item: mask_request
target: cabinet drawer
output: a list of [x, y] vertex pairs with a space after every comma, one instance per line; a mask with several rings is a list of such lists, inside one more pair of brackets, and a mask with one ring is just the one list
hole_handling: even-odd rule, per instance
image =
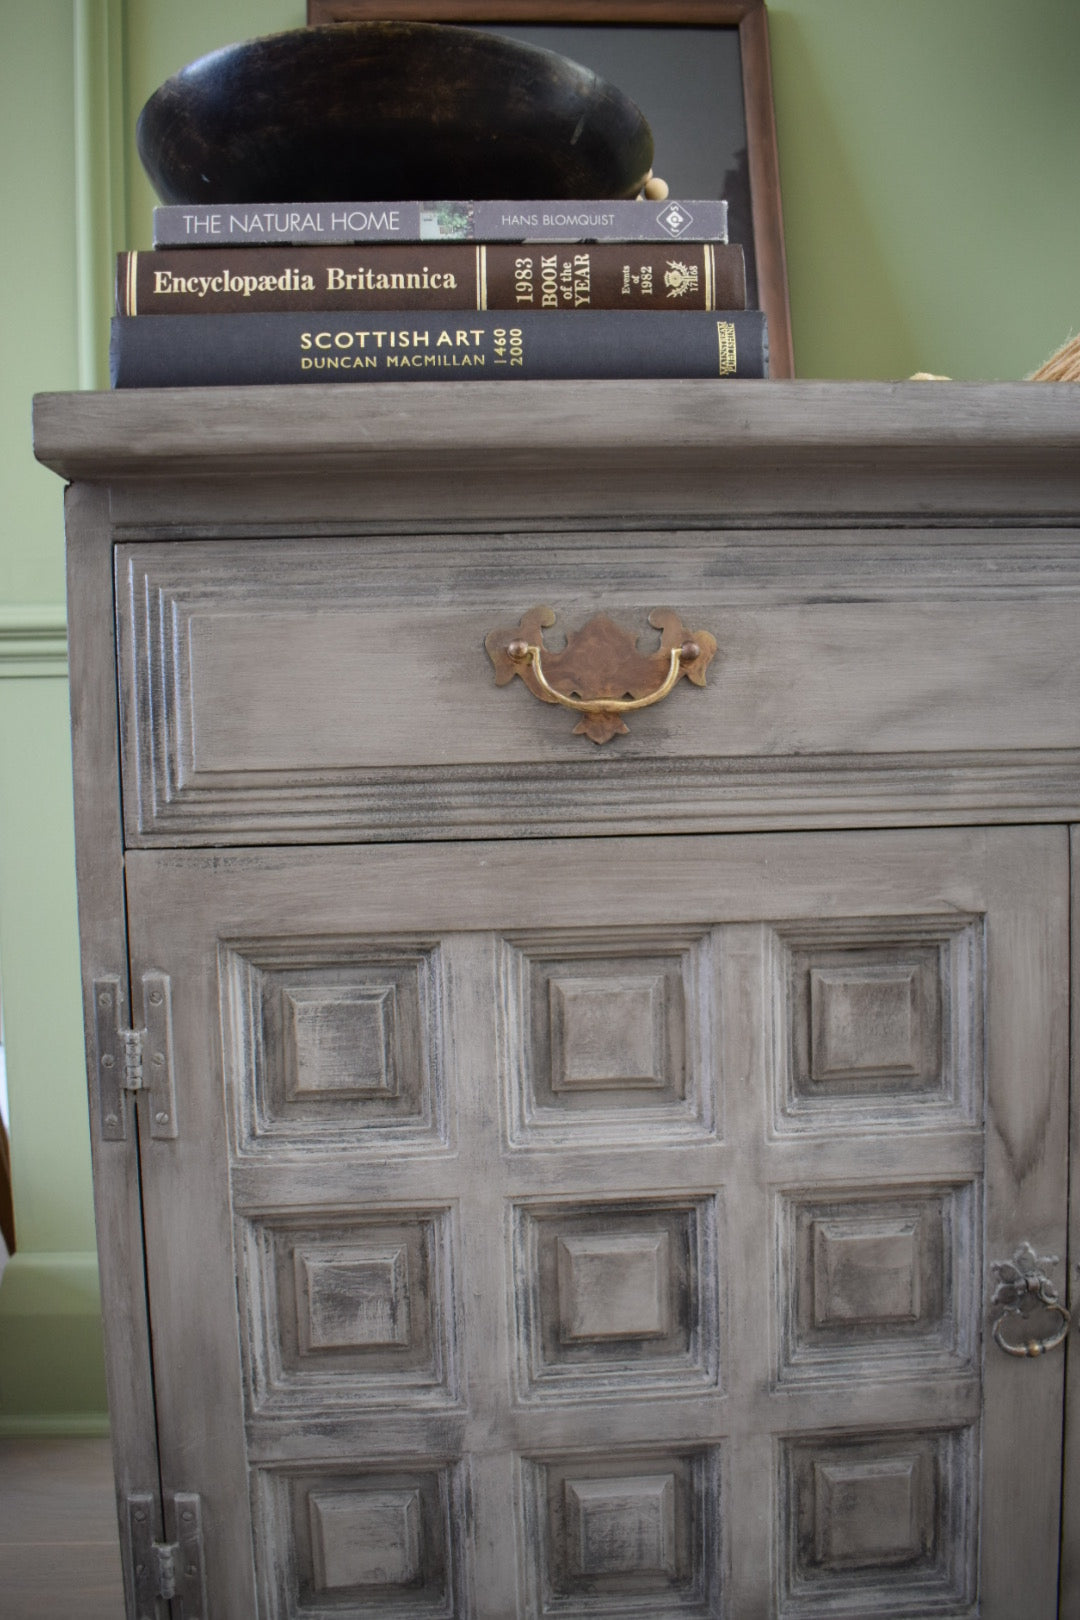
[[[1075, 635], [1077, 571], [1066, 537], [1040, 535], [799, 531], [784, 534], [650, 533], [128, 543], [117, 547], [117, 602], [127, 839], [134, 844], [511, 835], [733, 826], [968, 818], [974, 814], [1024, 820], [1032, 803], [1075, 794], [1080, 775], [1080, 653]], [[498, 688], [484, 638], [542, 602], [557, 614], [548, 645], [602, 612], [640, 635], [643, 649], [659, 644], [647, 616], [661, 606], [676, 610], [688, 632], [710, 631], [719, 645], [703, 690], [681, 681], [665, 701], [628, 717], [629, 732], [599, 746], [574, 732], [575, 715], [537, 700], [518, 679]], [[1029, 587], [1033, 539], [1060, 568], [1039, 593]]]

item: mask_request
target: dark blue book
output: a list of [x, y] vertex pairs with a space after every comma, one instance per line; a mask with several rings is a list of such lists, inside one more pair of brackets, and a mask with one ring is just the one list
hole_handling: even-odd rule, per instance
[[762, 311], [595, 311], [506, 313], [486, 311], [382, 313], [270, 313], [115, 317], [109, 353], [113, 388], [464, 379], [500, 381], [570, 378], [763, 378], [768, 376], [767, 325]]
[[460, 241], [727, 241], [728, 209], [726, 201], [670, 199], [665, 201], [591, 200], [517, 200], [353, 202], [174, 205], [157, 206], [153, 212], [154, 247], [223, 246], [281, 244]]

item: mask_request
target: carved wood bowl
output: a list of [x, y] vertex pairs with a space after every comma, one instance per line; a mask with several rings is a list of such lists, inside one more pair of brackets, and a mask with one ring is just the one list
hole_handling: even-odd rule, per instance
[[428, 23], [369, 22], [296, 29], [224, 48], [190, 64], [164, 83], [147, 101], [137, 123], [137, 150], [159, 196], [165, 203], [202, 203], [527, 197], [546, 198], [621, 197], [636, 195], [652, 165], [653, 139], [645, 118], [629, 97], [587, 69], [553, 52], [471, 29]]

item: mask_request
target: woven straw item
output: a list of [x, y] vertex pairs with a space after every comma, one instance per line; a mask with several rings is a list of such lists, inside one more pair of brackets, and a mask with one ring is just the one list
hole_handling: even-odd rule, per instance
[[1028, 380], [1058, 382], [1080, 382], [1080, 335], [1070, 339], [1063, 345], [1041, 366], [1029, 375]]

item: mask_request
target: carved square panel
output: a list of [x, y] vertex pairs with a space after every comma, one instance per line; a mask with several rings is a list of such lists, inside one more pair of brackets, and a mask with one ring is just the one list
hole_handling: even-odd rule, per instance
[[839, 966], [810, 965], [808, 975], [810, 1043], [806, 1076], [810, 1085], [870, 1085], [877, 1079], [909, 1083], [917, 1088], [932, 1084], [940, 1068], [940, 990], [934, 957], [923, 956], [918, 962], [875, 962], [864, 959]]
[[556, 1268], [558, 1283], [559, 1338], [563, 1344], [604, 1340], [661, 1338], [670, 1332], [673, 1284], [671, 1234], [667, 1228], [633, 1233], [581, 1235], [565, 1234], [556, 1241]]
[[405, 1348], [412, 1342], [411, 1299], [416, 1287], [410, 1280], [410, 1252], [402, 1242], [375, 1243], [293, 1249], [299, 1342], [303, 1353], [391, 1346]]
[[721, 1535], [718, 1456], [716, 1448], [691, 1452], [644, 1452], [623, 1456], [560, 1458], [527, 1463], [524, 1471], [526, 1555], [533, 1595], [533, 1612], [571, 1617], [686, 1614], [704, 1617], [719, 1612]]
[[922, 1315], [923, 1269], [920, 1241], [923, 1234], [918, 1216], [879, 1220], [866, 1227], [852, 1217], [813, 1221], [812, 1291], [815, 1327], [822, 1328], [848, 1323], [906, 1323], [918, 1321]]
[[815, 1532], [814, 1558], [818, 1567], [849, 1568], [912, 1563], [922, 1556], [929, 1546], [933, 1530], [932, 1484], [925, 1454], [913, 1453], [875, 1461], [814, 1462], [813, 1469], [814, 1522]]
[[394, 1098], [399, 1094], [400, 1078], [397, 1067], [399, 1019], [395, 984], [376, 984], [335, 987], [286, 985], [282, 988], [288, 1059], [285, 1076], [285, 1096], [289, 1103], [302, 1099], [322, 1100], [328, 1094], [358, 1098]]
[[549, 980], [550, 1084], [553, 1092], [631, 1088], [662, 1089], [675, 1077], [665, 1075], [666, 1017], [663, 979], [659, 974], [648, 977], [592, 978], [553, 978]]
[[713, 984], [712, 937], [629, 929], [507, 937], [499, 953], [512, 1141], [654, 1141], [658, 1129], [675, 1136], [710, 1132], [715, 1116], [715, 1062], [712, 1031]]
[[251, 1298], [256, 1302], [245, 1348], [248, 1400], [252, 1410], [309, 1408], [403, 1400], [445, 1400], [455, 1392], [455, 1346], [450, 1211], [438, 1210], [393, 1215], [328, 1213], [316, 1218], [270, 1216], [242, 1223], [239, 1244]]
[[456, 1468], [440, 1466], [347, 1470], [308, 1464], [295, 1469], [271, 1468], [256, 1470], [254, 1480], [256, 1535], [262, 1547], [261, 1565], [266, 1613], [274, 1620], [323, 1620], [329, 1615], [427, 1620], [452, 1620], [465, 1614], [461, 1588], [461, 1490]]
[[353, 1137], [357, 1146], [404, 1149], [445, 1137], [444, 1087], [438, 1059], [441, 1049], [442, 975], [438, 947], [372, 947], [320, 941], [294, 941], [227, 949], [222, 956], [223, 1028], [226, 1032], [226, 1074], [233, 1101], [238, 1150], [245, 1153], [294, 1144], [336, 1148]]
[[874, 1127], [936, 1128], [948, 1121], [975, 1123], [982, 1100], [981, 925], [969, 919], [901, 918], [780, 927], [775, 933], [777, 1128], [780, 1132]]
[[519, 1383], [523, 1397], [562, 1399], [571, 1394], [617, 1396], [646, 1389], [715, 1384], [719, 1377], [718, 1207], [715, 1198], [686, 1202], [661, 1201], [521, 1206], [515, 1211], [513, 1275], [519, 1280], [517, 1302]]
[[781, 1615], [831, 1616], [838, 1613], [935, 1614], [972, 1601], [975, 1589], [978, 1511], [978, 1455], [975, 1432], [966, 1429], [851, 1437], [843, 1440], [811, 1437], [782, 1441], [780, 1476]]
[[564, 1481], [567, 1571], [573, 1578], [636, 1574], [672, 1577], [677, 1575], [675, 1517], [676, 1482], [673, 1472], [602, 1479], [568, 1478]]
[[319, 1590], [405, 1586], [414, 1584], [421, 1572], [421, 1531], [422, 1503], [417, 1487], [384, 1490], [312, 1492], [307, 1496], [311, 1522], [313, 1585]]
[[828, 1194], [780, 1194], [777, 1201], [781, 1381], [865, 1378], [876, 1381], [956, 1371], [973, 1366], [979, 1335], [979, 1300], [972, 1280], [982, 1275], [980, 1239], [981, 1219], [978, 1183], [967, 1182], [941, 1187], [834, 1190]]

